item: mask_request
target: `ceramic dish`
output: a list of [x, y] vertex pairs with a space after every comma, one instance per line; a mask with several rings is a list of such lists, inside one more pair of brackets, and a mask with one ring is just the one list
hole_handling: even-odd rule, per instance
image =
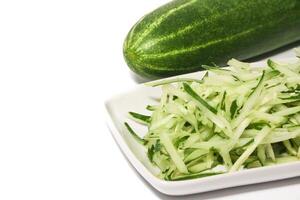
[[[161, 91], [161, 87], [149, 87], [141, 84], [134, 89], [125, 93], [113, 97], [105, 102], [105, 106], [107, 114], [107, 122], [113, 136], [126, 157], [143, 178], [159, 191], [169, 195], [182, 195], [191, 194], [215, 190], [225, 188], [244, 185], [264, 182], [300, 176], [300, 162], [296, 162], [265, 167], [243, 170], [237, 172], [218, 175], [196, 179], [180, 181], [167, 181], [157, 178], [155, 175], [158, 171], [149, 161], [146, 155], [146, 149], [138, 143], [133, 138], [127, 131], [124, 125], [124, 121], [132, 122], [128, 117], [128, 111], [133, 111], [147, 114], [146, 105], [150, 104], [155, 104], [155, 99], [160, 97]], [[146, 133], [147, 129], [143, 126], [136, 123], [130, 123], [131, 125], [137, 133]], [[192, 73], [179, 76], [180, 77], [200, 78], [205, 74], [205, 70], [200, 72]], [[251, 64], [254, 67], [266, 66], [266, 62], [259, 62]], [[285, 62], [294, 62], [293, 58], [286, 60], [282, 60]]]

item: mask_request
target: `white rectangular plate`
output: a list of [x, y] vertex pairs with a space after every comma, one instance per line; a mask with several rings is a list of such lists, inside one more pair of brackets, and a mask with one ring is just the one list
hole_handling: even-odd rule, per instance
[[[145, 109], [146, 105], [157, 104], [155, 99], [160, 97], [161, 91], [161, 87], [148, 87], [141, 84], [131, 91], [116, 96], [106, 101], [105, 105], [107, 113], [107, 123], [116, 141], [126, 157], [134, 167], [154, 188], [163, 193], [170, 195], [182, 195], [191, 194], [215, 190], [225, 188], [244, 185], [264, 182], [300, 176], [300, 162], [290, 163], [272, 166], [244, 170], [236, 172], [190, 180], [178, 181], [167, 181], [156, 178], [157, 170], [149, 161], [146, 155], [146, 149], [141, 145], [135, 141], [125, 128], [124, 123], [125, 121], [129, 122], [136, 132], [142, 134], [147, 132], [146, 127], [132, 122], [128, 117], [128, 112], [132, 111], [140, 113], [148, 114], [147, 110]], [[205, 73], [205, 71], [182, 75], [177, 77], [201, 78]], [[265, 66], [265, 62], [259, 62], [251, 64], [254, 67]], [[296, 59], [288, 59], [284, 62], [292, 62]]]

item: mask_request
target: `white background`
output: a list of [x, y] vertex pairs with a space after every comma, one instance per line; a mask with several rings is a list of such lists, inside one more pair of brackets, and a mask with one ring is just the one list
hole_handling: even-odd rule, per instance
[[[136, 20], [159, 5], [163, 4], [167, 0], [125, 0], [121, 1], [63, 0], [31, 0], [23, 1], [11, 0], [7, 1], [3, 0], [0, 4], [0, 200], [13, 199], [131, 199], [174, 199], [154, 191], [144, 182], [129, 165], [119, 150], [105, 124], [103, 117], [103, 101], [114, 94], [132, 88], [136, 83], [123, 60], [122, 53], [122, 43], [127, 32]], [[288, 180], [212, 192], [194, 196], [185, 197], [182, 199], [271, 199], [300, 199], [300, 178], [294, 178]], [[292, 55], [290, 51], [280, 56]]]

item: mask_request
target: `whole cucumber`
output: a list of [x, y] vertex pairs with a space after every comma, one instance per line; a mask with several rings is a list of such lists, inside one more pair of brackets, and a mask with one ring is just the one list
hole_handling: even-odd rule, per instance
[[163, 77], [191, 72], [201, 70], [201, 65], [214, 63], [222, 65], [229, 59], [233, 57], [241, 60], [253, 57], [285, 45], [296, 41], [300, 39], [300, 0], [174, 0], [169, 3], [161, 7], [146, 15], [132, 27], [124, 43], [124, 56], [127, 63], [132, 70], [138, 74], [145, 77]]

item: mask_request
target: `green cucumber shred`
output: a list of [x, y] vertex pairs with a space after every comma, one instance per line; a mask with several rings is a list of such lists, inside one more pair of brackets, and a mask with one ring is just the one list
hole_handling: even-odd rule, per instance
[[132, 129], [126, 121], [124, 125], [135, 140], [146, 148], [148, 158], [153, 165], [159, 169], [158, 178], [170, 181], [177, 181], [204, 177], [254, 168], [290, 162], [300, 161], [300, 84], [298, 80], [300, 76], [300, 59], [294, 63], [284, 63], [268, 60], [266, 67], [252, 67], [247, 63], [233, 59], [228, 62], [229, 67], [225, 69], [205, 66], [208, 71], [203, 78], [196, 79], [182, 78], [175, 78], [165, 81], [152, 82], [147, 86], [162, 87], [162, 95], [156, 105], [145, 105], [149, 115], [140, 114], [135, 112], [129, 112], [131, 119], [147, 126], [148, 132], [142, 137]]

